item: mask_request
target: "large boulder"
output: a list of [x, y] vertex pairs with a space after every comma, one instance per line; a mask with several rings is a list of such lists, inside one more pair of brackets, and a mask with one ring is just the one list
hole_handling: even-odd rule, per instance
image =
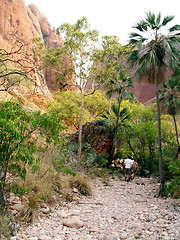
[[[113, 133], [111, 128], [107, 128], [101, 121], [93, 121], [91, 122], [87, 122], [83, 127], [82, 133], [83, 133], [82, 139], [84, 143], [86, 143], [90, 144], [91, 148], [98, 154], [110, 154], [111, 148], [112, 147]], [[79, 132], [77, 131], [76, 133], [71, 136], [71, 138], [70, 143], [77, 142], [78, 140], [78, 136]]]

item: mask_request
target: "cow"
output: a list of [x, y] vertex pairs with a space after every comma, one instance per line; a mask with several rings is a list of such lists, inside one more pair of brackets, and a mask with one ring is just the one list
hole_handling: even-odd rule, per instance
[[133, 160], [129, 157], [130, 158], [123, 159], [119, 159], [119, 158], [115, 160], [114, 161], [114, 167], [121, 168], [122, 171], [124, 175], [125, 179], [125, 181], [129, 182], [129, 181], [134, 179], [136, 175], [137, 170], [138, 172], [139, 167], [137, 162]]

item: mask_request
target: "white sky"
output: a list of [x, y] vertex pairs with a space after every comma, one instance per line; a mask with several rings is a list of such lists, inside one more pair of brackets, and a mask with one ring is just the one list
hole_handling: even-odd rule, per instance
[[180, 24], [180, 0], [127, 0], [122, 1], [120, 0], [57, 0], [24, 0], [26, 5], [35, 4], [39, 8], [40, 12], [44, 14], [47, 18], [52, 28], [53, 27], [58, 27], [65, 22], [73, 24], [79, 19], [83, 16], [87, 17], [88, 21], [91, 26], [91, 28], [99, 31], [101, 35], [117, 35], [121, 43], [125, 44], [128, 39], [128, 35], [132, 30], [132, 26], [144, 17], [148, 11], [152, 11], [156, 14], [160, 11], [163, 18], [166, 15], [175, 15], [175, 20], [170, 24]]

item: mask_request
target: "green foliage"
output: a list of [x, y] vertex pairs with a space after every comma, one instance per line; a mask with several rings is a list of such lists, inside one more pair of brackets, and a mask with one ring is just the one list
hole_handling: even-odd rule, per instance
[[180, 176], [175, 177], [177, 178], [171, 180], [170, 182], [166, 187], [165, 192], [167, 196], [170, 196], [176, 198], [180, 198]]
[[3, 190], [5, 182], [7, 170], [14, 170], [19, 173], [20, 177], [25, 181], [26, 173], [26, 166], [30, 164], [33, 168], [33, 170], [38, 167], [37, 163], [39, 161], [35, 154], [44, 148], [48, 145], [53, 144], [59, 144], [61, 139], [60, 132], [65, 129], [62, 124], [61, 121], [57, 115], [42, 114], [39, 112], [30, 112], [24, 109], [19, 103], [11, 102], [0, 102], [0, 109], [0, 150], [1, 153], [0, 158], [0, 184], [1, 188], [0, 195], [2, 199], [3, 195]]
[[52, 71], [55, 77], [56, 81], [56, 86], [61, 90], [63, 90], [67, 85], [71, 85], [72, 79], [75, 77], [73, 76], [75, 71], [72, 61], [69, 61], [69, 57], [67, 54], [67, 49], [65, 48], [61, 47], [57, 49], [53, 48], [50, 48], [46, 49], [45, 56], [44, 54], [43, 61], [45, 66]]
[[[168, 23], [175, 17], [171, 16], [165, 16], [163, 19], [160, 13], [156, 16], [153, 12], [148, 12], [146, 18], [140, 21], [132, 28], [136, 31], [130, 34], [130, 39], [129, 43], [131, 44], [134, 49], [130, 52], [129, 59], [132, 67], [138, 63], [139, 66], [136, 73], [142, 78], [144, 76], [148, 76], [148, 81], [159, 83], [163, 81], [165, 77], [165, 73], [164, 69], [168, 67], [175, 69], [178, 65], [178, 61], [179, 51], [178, 46], [180, 41], [178, 36], [179, 34], [179, 25], [175, 25], [174, 27], [168, 29], [165, 37], [163, 37], [163, 30]], [[168, 66], [166, 60], [168, 57], [168, 61], [169, 59]], [[153, 70], [156, 69], [156, 71]]]
[[[122, 143], [121, 154], [125, 157], [131, 154], [136, 159], [141, 167], [140, 172], [143, 176], [148, 176], [151, 174], [157, 175], [159, 171], [158, 167], [157, 154], [157, 147], [156, 149], [157, 143], [156, 141], [157, 137], [157, 127], [156, 116], [157, 116], [154, 105], [148, 106], [144, 106], [138, 103], [134, 104], [128, 106], [128, 102], [126, 100], [123, 104], [123, 106], [126, 106], [129, 110], [133, 117], [130, 121], [131, 123], [131, 128], [127, 128], [124, 132], [121, 132]], [[176, 150], [176, 146], [174, 141], [175, 139], [175, 135], [173, 131], [173, 127], [172, 122], [168, 116], [162, 116], [162, 130], [163, 152], [163, 158], [165, 162], [164, 170], [168, 171], [167, 170], [169, 161], [173, 160], [175, 156]]]
[[107, 167], [108, 165], [108, 156], [109, 158], [108, 154], [103, 155], [101, 154], [97, 154], [96, 159], [95, 157], [95, 162], [98, 168], [99, 167]]
[[[79, 122], [80, 107], [81, 95], [76, 91], [62, 91], [55, 94], [55, 101], [50, 104], [48, 110], [49, 112], [53, 114], [53, 113], [58, 114], [58, 115], [64, 123], [65, 125], [70, 127], [75, 126], [73, 127], [78, 128]], [[103, 113], [107, 108], [108, 104], [108, 101], [105, 96], [101, 91], [97, 91], [92, 95], [88, 95], [85, 99], [85, 106], [84, 113], [83, 124], [88, 121], [91, 121], [99, 117], [99, 115]], [[96, 104], [93, 103], [96, 102]]]
[[180, 83], [179, 79], [180, 75], [180, 71], [178, 69], [168, 80], [166, 84], [165, 82], [163, 86], [164, 88], [159, 92], [161, 92], [160, 97], [161, 102], [162, 100], [163, 106], [163, 110], [172, 116], [173, 118], [176, 134], [177, 146], [179, 145], [178, 128], [177, 124], [176, 115], [178, 115], [180, 111], [180, 98], [179, 94], [180, 90]]
[[178, 160], [173, 160], [175, 161], [172, 160], [169, 164], [169, 168], [170, 170], [174, 176], [180, 176], [180, 161]]
[[[76, 128], [78, 127], [79, 123], [80, 105], [81, 99], [81, 95], [76, 91], [63, 91], [61, 92], [56, 94], [56, 96], [55, 101], [50, 104], [48, 111], [53, 114], [58, 114], [58, 115], [62, 120], [66, 126], [73, 126]], [[83, 123], [84, 123], [90, 119], [90, 114], [86, 109], [84, 112], [84, 116]]]
[[164, 188], [165, 186], [163, 166], [162, 146], [161, 125], [161, 113], [160, 109], [159, 88], [159, 84], [165, 81], [167, 77], [166, 70], [170, 69], [174, 70], [178, 68], [179, 64], [179, 46], [180, 40], [179, 35], [180, 25], [176, 25], [166, 31], [166, 34], [164, 34], [164, 30], [167, 23], [168, 23], [175, 18], [172, 16], [166, 16], [162, 18], [160, 13], [157, 15], [151, 12], [148, 12], [143, 20], [141, 20], [133, 27], [135, 32], [131, 33], [129, 42], [133, 48], [129, 55], [129, 61], [132, 67], [138, 66], [136, 72], [141, 80], [144, 76], [151, 83], [156, 84], [156, 100], [157, 104], [158, 140], [158, 155], [159, 163], [160, 187], [160, 194], [164, 192]]
[[101, 42], [101, 46], [99, 49], [95, 49], [94, 52], [93, 58], [95, 63], [97, 63], [93, 65], [93, 71], [92, 76], [95, 81], [100, 84], [103, 84], [104, 88], [108, 89], [109, 87], [113, 87], [111, 84], [111, 80], [113, 83], [119, 78], [120, 72], [120, 71], [125, 69], [124, 63], [126, 56], [126, 55], [130, 48], [129, 46], [122, 46], [119, 42], [119, 40], [117, 36], [103, 36]]
[[11, 189], [13, 193], [18, 195], [22, 197], [24, 195], [30, 191], [32, 189], [28, 186], [20, 186], [17, 184], [13, 184], [11, 187]]
[[91, 95], [86, 96], [85, 101], [85, 109], [86, 109], [90, 112], [92, 120], [99, 118], [101, 114], [107, 110], [108, 109], [109, 101], [105, 95], [104, 91], [98, 90], [93, 94], [89, 94]]
[[63, 171], [67, 174], [74, 176], [76, 176], [76, 172], [71, 168], [69, 167], [65, 167], [67, 168], [63, 168]]

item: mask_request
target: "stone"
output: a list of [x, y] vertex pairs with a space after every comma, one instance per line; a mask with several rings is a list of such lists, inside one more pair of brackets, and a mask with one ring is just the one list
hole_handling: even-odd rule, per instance
[[50, 209], [48, 207], [46, 208], [41, 208], [40, 210], [42, 213], [46, 214], [50, 213]]
[[89, 231], [92, 233], [99, 233], [100, 231], [100, 229], [98, 228], [93, 228]]
[[29, 201], [27, 197], [23, 196], [22, 197], [22, 203], [27, 204], [29, 203]]
[[11, 210], [12, 215], [14, 215], [14, 216], [20, 212], [16, 210]]
[[[139, 239], [146, 240], [156, 240], [160, 237], [164, 240], [179, 239], [179, 233], [180, 225], [179, 221], [180, 217], [180, 212], [171, 209], [168, 207], [179, 200], [169, 198], [167, 202], [162, 198], [154, 198], [153, 188], [159, 187], [156, 183], [145, 178], [142, 179], [137, 177], [139, 182], [144, 181], [145, 185], [144, 186], [138, 185], [133, 181], [127, 184], [118, 178], [109, 179], [110, 185], [109, 187], [105, 186], [99, 179], [92, 180], [93, 192], [92, 196], [85, 197], [83, 196], [80, 203], [71, 202], [69, 206], [65, 205], [58, 208], [52, 208], [50, 215], [41, 214], [41, 218], [37, 219], [34, 223], [26, 227], [22, 225], [16, 235], [16, 240], [26, 239], [39, 240], [40, 237], [49, 237], [53, 240], [61, 240], [65, 239], [70, 240], [131, 240]], [[75, 226], [63, 225], [63, 221], [68, 221], [68, 224], [72, 218], [71, 224], [76, 219]], [[140, 197], [142, 201], [136, 204], [133, 203]], [[77, 222], [83, 220], [83, 224], [77, 227]], [[108, 219], [115, 219], [117, 216], [118, 220], [112, 222]], [[152, 216], [155, 215], [156, 219], [155, 222]], [[131, 192], [131, 194], [127, 194], [127, 190]], [[76, 214], [80, 217], [71, 216]], [[140, 220], [139, 218], [145, 219], [146, 221]], [[124, 195], [126, 195], [126, 199], [124, 199]]]
[[71, 228], [76, 228], [76, 229], [80, 228], [84, 226], [84, 224], [79, 218], [73, 217], [72, 218], [64, 219], [63, 219], [62, 223], [63, 221], [63, 225]]
[[39, 240], [50, 240], [53, 239], [49, 236], [45, 235], [41, 235], [38, 239]]
[[163, 225], [165, 223], [164, 219], [157, 219], [156, 222], [158, 224]]
[[79, 193], [78, 189], [77, 188], [73, 188], [73, 192], [75, 193]]
[[120, 239], [128, 239], [128, 234], [127, 233], [123, 233], [120, 235]]
[[19, 211], [21, 211], [24, 207], [25, 206], [19, 203], [16, 203], [18, 204], [13, 204], [15, 205], [11, 206], [11, 209]]

